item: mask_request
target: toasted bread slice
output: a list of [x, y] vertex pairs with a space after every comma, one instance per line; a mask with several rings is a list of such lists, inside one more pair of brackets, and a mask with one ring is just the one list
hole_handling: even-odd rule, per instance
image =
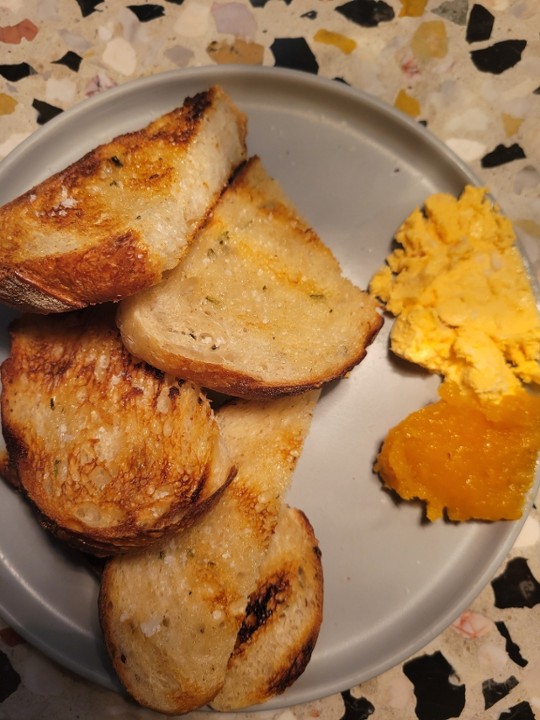
[[160, 281], [164, 271], [176, 265], [193, 234], [223, 189], [235, 167], [245, 158], [246, 118], [219, 87], [214, 87], [187, 100], [182, 107], [160, 117], [141, 130], [120, 136], [90, 152], [67, 168], [0, 208], [1, 239], [0, 244], [0, 302], [34, 312], [58, 312], [123, 298]]
[[217, 411], [218, 422], [239, 471], [215, 506], [191, 528], [171, 538], [157, 549], [116, 557], [107, 563], [102, 579], [99, 603], [101, 624], [111, 660], [120, 680], [127, 690], [141, 705], [170, 714], [188, 712], [211, 701], [223, 685], [229, 657], [233, 651], [249, 595], [255, 588], [262, 564], [283, 506], [282, 496], [289, 484], [308, 429], [318, 392], [306, 395], [262, 402], [238, 401]]
[[375, 301], [345, 278], [335, 257], [297, 212], [276, 182], [268, 176], [260, 160], [254, 157], [239, 171], [216, 205], [208, 222], [199, 233], [181, 263], [160, 284], [121, 303], [118, 318], [123, 339], [131, 352], [164, 371], [190, 378], [205, 387], [236, 396], [253, 398], [305, 391], [342, 376], [361, 360], [382, 323]]
[[234, 469], [209, 402], [196, 385], [167, 376], [130, 356], [121, 342], [110, 304], [62, 315], [25, 315], [11, 326], [11, 356], [2, 364], [2, 425], [8, 452], [11, 473], [37, 510], [44, 525], [61, 538], [86, 551], [105, 555], [151, 544], [191, 522], [218, 497], [232, 477]]
[[257, 587], [250, 596], [233, 654], [229, 659], [224, 686], [211, 703], [213, 708], [222, 711], [236, 710], [261, 703], [285, 691], [303, 672], [309, 662], [319, 634], [323, 615], [323, 576], [320, 550], [312, 527], [304, 513], [294, 508], [284, 507], [262, 568]]

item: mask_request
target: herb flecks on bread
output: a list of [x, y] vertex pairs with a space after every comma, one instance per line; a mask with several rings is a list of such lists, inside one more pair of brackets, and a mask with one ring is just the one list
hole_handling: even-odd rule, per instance
[[[223, 711], [260, 703], [283, 691], [301, 675], [310, 659], [322, 623], [323, 587], [321, 556], [314, 531], [305, 515], [284, 502], [323, 384], [343, 377], [362, 360], [383, 322], [376, 301], [346, 278], [336, 258], [255, 156], [246, 162], [246, 117], [217, 85], [137, 131], [115, 138], [0, 209], [0, 302], [29, 312], [11, 326], [11, 356], [2, 366], [2, 424], [9, 456], [0, 458], [0, 469], [31, 502], [39, 519], [53, 534], [90, 554], [108, 557], [101, 577], [99, 617], [112, 667], [129, 694], [141, 705], [169, 714], [186, 713], [208, 704]], [[214, 411], [211, 390], [230, 397]]]
[[118, 321], [124, 342], [131, 352], [164, 371], [191, 378], [203, 386], [224, 393], [247, 398], [276, 396], [304, 391], [341, 377], [361, 361], [382, 323], [376, 301], [345, 277], [335, 256], [300, 216], [276, 181], [268, 175], [260, 160], [254, 157], [236, 174], [184, 258], [162, 283], [120, 303]]
[[192, 236], [227, 183], [232, 172], [245, 157], [246, 118], [218, 86], [185, 100], [183, 106], [160, 117], [140, 130], [122, 135], [96, 148], [71, 165], [0, 208], [0, 301], [22, 310], [45, 313], [65, 311], [107, 301], [117, 301], [160, 281], [163, 273], [176, 265]]

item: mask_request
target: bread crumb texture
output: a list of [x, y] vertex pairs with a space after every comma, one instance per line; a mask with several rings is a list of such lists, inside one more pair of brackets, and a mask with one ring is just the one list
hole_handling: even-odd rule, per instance
[[163, 283], [120, 303], [119, 323], [124, 341], [131, 351], [163, 370], [194, 379], [205, 387], [240, 397], [263, 397], [310, 389], [342, 376], [362, 360], [382, 321], [375, 301], [343, 275], [337, 259], [309, 225], [300, 217], [276, 181], [270, 177], [259, 159], [255, 157], [237, 174], [214, 209], [209, 220], [192, 244], [188, 253]]
[[224, 188], [237, 165], [245, 159], [246, 118], [219, 87], [215, 86], [186, 100], [183, 105], [157, 118], [141, 129], [120, 135], [95, 148], [67, 167], [0, 208], [2, 235], [0, 274], [0, 299], [8, 305], [32, 312], [58, 312], [123, 298], [159, 282], [164, 271], [174, 267], [195, 232]]
[[[283, 507], [283, 496], [291, 481], [295, 463], [309, 428], [319, 392], [267, 401], [234, 401], [217, 410], [219, 425], [239, 471], [215, 505], [189, 528], [171, 537], [154, 549], [118, 556], [109, 561], [103, 574], [99, 604], [104, 637], [116, 672], [129, 693], [142, 705], [167, 713], [189, 712], [213, 700], [223, 687], [250, 595], [264, 578], [265, 561], [273, 544], [283, 533], [278, 529]], [[299, 562], [313, 563], [313, 536], [308, 534], [308, 540], [301, 546]], [[295, 549], [285, 537], [280, 543], [282, 568], [295, 555]], [[305, 617], [314, 635], [321, 618], [315, 613]], [[318, 594], [322, 592], [318, 580], [313, 580]], [[299, 588], [298, 602], [305, 602]]]
[[181, 526], [197, 508], [202, 508], [226, 482], [232, 466], [226, 459], [216, 462], [221, 453], [219, 431], [210, 404], [198, 386], [165, 375], [131, 356], [123, 346], [114, 321], [114, 307], [106, 306], [65, 315], [42, 316], [26, 315], [11, 326], [11, 354], [2, 367], [2, 421], [11, 466], [23, 490], [38, 509], [46, 525], [88, 549], [116, 551], [158, 540], [163, 534]]

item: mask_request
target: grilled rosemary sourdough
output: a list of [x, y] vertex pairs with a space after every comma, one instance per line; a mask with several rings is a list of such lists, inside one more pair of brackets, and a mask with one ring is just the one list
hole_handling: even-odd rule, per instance
[[9, 473], [37, 510], [41, 522], [57, 536], [86, 551], [106, 555], [148, 545], [185, 526], [215, 502], [235, 472], [209, 402], [196, 385], [167, 376], [132, 357], [121, 343], [112, 307], [108, 304], [63, 315], [27, 315], [11, 324], [11, 356], [2, 364], [2, 427], [9, 456]]
[[246, 118], [218, 86], [185, 100], [183, 106], [158, 118], [140, 130], [122, 135], [96, 148], [68, 167], [0, 208], [0, 300], [8, 305], [35, 312], [58, 312], [123, 298], [160, 281], [164, 271], [175, 266], [195, 231], [223, 189], [236, 166], [245, 158]]
[[304, 395], [269, 401], [235, 401], [219, 409], [215, 414], [238, 471], [215, 506], [190, 528], [172, 537], [155, 549], [114, 557], [107, 563], [102, 578], [99, 602], [101, 624], [112, 663], [122, 684], [141, 705], [166, 713], [185, 713], [210, 702], [223, 686], [228, 664], [251, 592], [256, 589], [262, 565], [283, 507], [283, 495], [289, 484], [307, 432], [318, 396], [318, 390]]
[[118, 322], [124, 342], [131, 352], [164, 371], [192, 379], [205, 387], [236, 396], [253, 398], [305, 391], [342, 376], [362, 360], [370, 343], [383, 322], [375, 301], [344, 277], [335, 257], [297, 212], [276, 181], [269, 177], [259, 158], [254, 157], [236, 174], [181, 262], [160, 284], [123, 301], [119, 307]]
[[312, 527], [304, 513], [297, 509], [285, 506], [279, 520], [261, 570], [256, 589], [251, 593], [233, 653], [229, 659], [224, 685], [211, 704], [214, 709], [222, 711], [236, 710], [261, 703], [283, 692], [302, 674], [310, 660], [321, 627], [323, 603], [323, 578], [320, 549]]

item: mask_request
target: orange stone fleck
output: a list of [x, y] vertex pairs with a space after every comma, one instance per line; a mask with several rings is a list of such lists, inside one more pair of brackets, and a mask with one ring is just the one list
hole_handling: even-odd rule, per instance
[[224, 42], [219, 43], [215, 41], [210, 44], [207, 49], [208, 54], [217, 64], [243, 64], [260, 65], [263, 63], [264, 47], [257, 43], [244, 41], [240, 38], [236, 38], [232, 44]]
[[323, 29], [318, 30], [314, 36], [314, 41], [330, 45], [335, 46], [345, 54], [350, 54], [356, 49], [357, 43], [353, 40], [341, 34]]
[[4, 93], [0, 93], [0, 115], [7, 115], [13, 113], [17, 104], [17, 102], [14, 98], [9, 95]]
[[523, 122], [523, 118], [516, 117], [509, 114], [503, 113], [502, 118], [503, 124], [505, 131], [507, 137], [511, 137], [517, 133]]
[[411, 49], [415, 56], [420, 59], [425, 60], [433, 58], [442, 58], [446, 56], [448, 51], [448, 40], [445, 25], [443, 21], [437, 20], [422, 22], [413, 35], [411, 42]]
[[419, 117], [421, 109], [420, 104], [415, 98], [411, 96], [404, 90], [400, 90], [393, 105], [398, 109], [412, 117]]
[[413, 17], [419, 17], [423, 15], [427, 4], [427, 0], [401, 0], [402, 7], [399, 16], [402, 17], [406, 16]]
[[38, 32], [38, 28], [31, 20], [27, 18], [12, 26], [0, 26], [0, 41], [9, 44], [19, 44], [24, 39], [31, 41], [34, 39]]

